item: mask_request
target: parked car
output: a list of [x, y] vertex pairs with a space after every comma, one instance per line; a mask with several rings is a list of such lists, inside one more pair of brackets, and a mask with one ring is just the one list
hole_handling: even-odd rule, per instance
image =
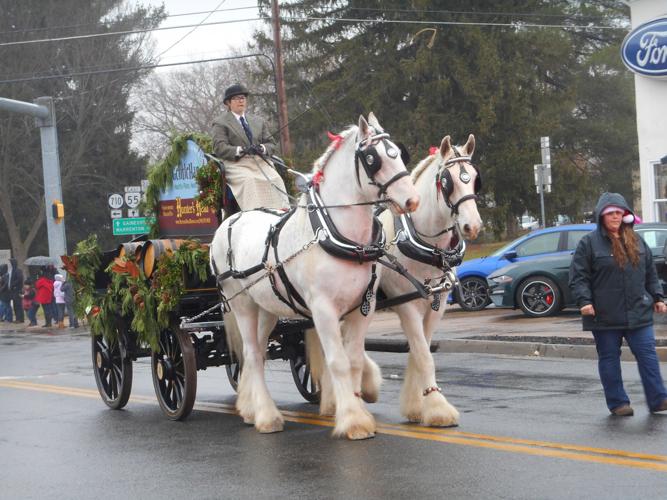
[[[557, 313], [566, 307], [575, 306], [568, 285], [569, 271], [573, 252], [567, 252], [563, 255], [547, 257], [509, 264], [489, 274], [487, 280], [490, 300], [498, 307], [521, 309], [527, 316], [536, 317], [550, 316]], [[665, 262], [665, 242], [667, 242], [667, 223], [648, 223], [635, 226], [635, 229], [647, 243], [651, 249], [654, 262], [666, 296], [667, 296], [667, 266]]]
[[539, 220], [537, 220], [533, 217], [529, 215], [523, 215], [520, 220], [520, 227], [524, 230], [534, 230], [539, 228], [540, 226]]
[[538, 258], [572, 253], [581, 237], [595, 228], [595, 224], [573, 224], [536, 230], [522, 236], [488, 256], [463, 262], [457, 269], [457, 275], [461, 286], [450, 295], [450, 302], [457, 302], [465, 311], [476, 311], [484, 308], [491, 303], [488, 293], [487, 275], [508, 264], [515, 262], [521, 262]]

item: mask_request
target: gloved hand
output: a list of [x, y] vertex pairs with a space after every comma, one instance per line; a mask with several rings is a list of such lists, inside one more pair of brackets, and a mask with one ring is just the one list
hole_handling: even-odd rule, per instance
[[245, 149], [247, 155], [263, 155], [264, 151], [261, 145], [257, 144], [253, 144]]

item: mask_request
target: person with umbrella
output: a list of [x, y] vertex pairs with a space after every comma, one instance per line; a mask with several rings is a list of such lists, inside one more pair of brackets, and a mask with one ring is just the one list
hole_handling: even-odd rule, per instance
[[54, 298], [54, 283], [53, 276], [49, 271], [47, 267], [43, 266], [40, 270], [39, 277], [35, 284], [36, 293], [35, 297], [35, 301], [41, 305], [45, 316], [45, 323], [42, 327], [52, 327], [51, 323], [55, 316], [52, 305]]

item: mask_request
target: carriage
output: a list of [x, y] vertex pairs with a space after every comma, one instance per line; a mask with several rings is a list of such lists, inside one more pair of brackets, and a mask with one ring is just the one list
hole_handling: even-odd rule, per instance
[[[208, 156], [196, 141], [187, 138], [179, 145], [177, 166], [172, 155], [167, 167], [174, 176], [152, 191], [162, 239], [139, 238], [101, 255], [94, 270], [94, 288], [99, 298], [114, 289], [122, 295], [107, 301], [105, 335], [93, 335], [92, 352], [95, 378], [102, 399], [111, 409], [123, 408], [128, 402], [132, 384], [132, 362], [142, 357], [150, 357], [153, 385], [162, 411], [169, 419], [180, 420], [188, 416], [194, 405], [198, 370], [224, 365], [232, 387], [237, 390], [243, 361], [230, 351], [229, 292], [221, 293], [221, 281], [226, 277], [248, 280], [251, 273], [228, 266], [225, 272], [217, 269], [225, 259], [221, 254], [225, 238], [232, 244], [230, 217], [220, 226], [220, 211], [201, 205], [202, 196], [213, 192], [219, 206], [226, 206], [224, 186], [209, 187], [219, 181], [221, 163]], [[391, 242], [381, 240], [376, 249], [381, 255], [372, 258], [372, 277], [358, 309], [339, 312], [337, 318], [354, 316], [367, 326], [369, 310], [398, 307], [420, 298], [437, 312], [440, 294], [448, 292], [457, 283], [452, 268], [462, 256], [466, 244], [457, 238], [455, 248], [444, 249], [428, 245], [414, 229], [406, 212], [412, 198], [405, 195], [406, 203], [399, 207], [403, 215], [394, 214]], [[290, 300], [295, 314], [277, 315], [263, 346], [262, 359], [282, 359], [288, 361], [297, 390], [309, 402], [319, 402], [321, 395], [321, 381], [312, 376], [305, 345], [306, 331], [316, 326], [319, 335], [324, 325], [320, 317], [305, 314]], [[349, 162], [356, 170], [356, 181], [363, 192], [359, 171], [361, 163], [372, 189], [379, 188], [379, 195], [369, 194], [370, 199], [384, 196], [393, 182], [410, 194], [416, 191], [407, 182], [404, 164], [398, 160], [401, 170], [386, 177], [376, 176], [382, 164], [396, 160], [396, 154], [373, 116], [369, 125], [361, 118], [353, 157]], [[209, 248], [211, 268], [205, 273], [195, 270], [190, 259], [186, 267], [181, 258], [179, 272], [182, 284], [176, 300], [168, 311], [162, 311], [162, 326], [152, 325], [150, 340], [136, 330], [135, 325], [147, 326], [131, 316], [157, 306], [149, 302], [148, 290], [161, 289], [154, 284], [160, 280], [160, 265], [173, 261], [176, 255]], [[478, 182], [462, 195], [455, 183], [467, 184], [470, 178], [463, 165], [470, 161], [474, 140], [467, 156], [450, 147], [448, 136], [441, 146], [441, 158], [434, 154], [429, 162], [435, 165], [437, 189], [451, 211], [446, 218], [449, 224], [463, 201], [475, 200]], [[417, 279], [387, 249], [390, 244], [412, 252], [411, 258], [446, 271], [434, 281]], [[376, 289], [375, 266], [378, 262], [395, 272], [409, 288], [387, 284], [393, 292], [369, 305]], [[337, 244], [335, 229], [330, 219], [306, 245], [296, 247], [295, 256], [317, 243], [328, 253], [327, 245]], [[313, 178], [302, 176], [304, 190], [314, 197], [305, 212], [316, 212], [326, 222], [327, 205], [318, 208]], [[354, 439], [368, 437], [374, 433], [374, 420], [370, 429], [343, 428], [334, 432]], [[337, 412], [347, 404], [330, 388], [323, 406]], [[370, 247], [357, 245], [349, 250], [351, 261], [372, 253]], [[184, 173], [200, 174], [194, 193], [192, 182], [184, 189]], [[260, 420], [260, 409], [249, 409], [250, 418], [239, 408], [245, 421]], [[262, 433], [283, 429], [281, 421], [270, 423], [267, 430], [262, 430], [257, 422], [253, 422]], [[336, 154], [339, 144], [334, 140], [323, 157], [327, 160]], [[267, 272], [232, 295], [240, 295], [272, 272]], [[176, 219], [189, 214], [196, 219], [195, 225]], [[434, 380], [422, 397], [439, 391]], [[120, 283], [109, 269], [127, 277], [127, 281]], [[196, 237], [202, 244], [180, 239], [187, 234]], [[450, 166], [459, 168], [458, 180], [452, 178]], [[440, 233], [457, 234], [455, 224]], [[449, 200], [455, 192], [460, 199], [453, 206]], [[325, 167], [316, 163], [314, 177]], [[248, 372], [255, 368], [250, 360], [244, 368]], [[412, 349], [419, 342], [408, 335]], [[267, 241], [264, 259], [268, 253], [270, 237], [263, 236]], [[278, 158], [273, 158], [276, 165], [286, 168]], [[323, 352], [330, 365], [332, 353]], [[465, 233], [470, 233], [470, 224], [465, 223]], [[361, 367], [357, 365], [357, 377], [361, 378]], [[362, 128], [366, 136], [358, 140]], [[228, 257], [231, 247], [222, 252]], [[475, 221], [475, 234], [480, 225]], [[249, 241], [247, 233], [241, 241]]]

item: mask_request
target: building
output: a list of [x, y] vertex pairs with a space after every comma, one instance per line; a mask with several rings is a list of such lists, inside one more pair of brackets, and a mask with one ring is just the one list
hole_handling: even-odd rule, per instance
[[644, 221], [658, 221], [667, 222], [667, 0], [624, 0], [631, 10], [632, 31], [625, 40], [621, 52], [624, 62], [629, 69], [635, 73], [635, 84], [640, 172], [641, 200], [641, 215]]

